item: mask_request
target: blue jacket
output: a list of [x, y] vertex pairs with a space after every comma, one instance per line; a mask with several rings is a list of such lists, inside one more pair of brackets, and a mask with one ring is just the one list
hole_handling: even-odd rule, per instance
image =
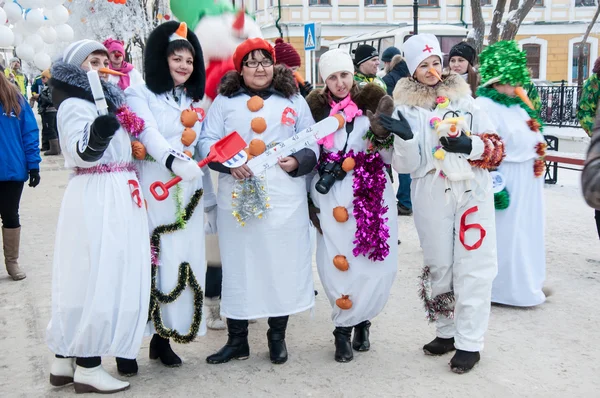
[[39, 131], [33, 111], [27, 102], [22, 96], [21, 101], [21, 111], [18, 117], [11, 111], [9, 116], [0, 103], [0, 181], [26, 181], [28, 178], [28, 171], [32, 169], [39, 169], [39, 164], [41, 160], [39, 148]]

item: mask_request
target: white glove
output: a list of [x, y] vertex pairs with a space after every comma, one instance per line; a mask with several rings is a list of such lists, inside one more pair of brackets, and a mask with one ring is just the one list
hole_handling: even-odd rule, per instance
[[194, 160], [185, 161], [175, 157], [171, 166], [173, 173], [182, 178], [183, 181], [190, 181], [203, 176], [202, 170]]
[[217, 234], [217, 206], [213, 205], [205, 210], [205, 219], [204, 230], [205, 234], [210, 235]]

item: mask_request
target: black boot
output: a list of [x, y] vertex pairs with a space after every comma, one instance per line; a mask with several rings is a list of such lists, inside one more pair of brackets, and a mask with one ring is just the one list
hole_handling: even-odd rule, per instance
[[169, 340], [162, 337], [155, 333], [150, 343], [149, 351], [149, 355], [150, 359], [160, 359], [163, 364], [168, 367], [178, 367], [182, 365], [182, 360], [174, 352], [170, 346]]
[[236, 320], [227, 318], [228, 336], [228, 340], [225, 346], [221, 348], [218, 352], [205, 358], [208, 364], [216, 364], [225, 363], [233, 359], [245, 360], [249, 357], [248, 332], [248, 320]]
[[451, 369], [454, 373], [461, 374], [469, 372], [480, 360], [480, 352], [473, 352], [465, 351], [458, 349], [453, 357], [450, 362]]
[[436, 356], [443, 355], [447, 353], [455, 350], [454, 343], [454, 338], [450, 338], [446, 339], [444, 338], [436, 337], [433, 341], [423, 346], [423, 350], [426, 355], [431, 355]]
[[137, 375], [138, 371], [138, 365], [136, 359], [128, 359], [116, 357], [116, 360], [118, 372], [121, 376], [129, 377]]
[[335, 354], [335, 360], [338, 362], [348, 362], [352, 361], [353, 357], [353, 353], [352, 348], [350, 341], [351, 336], [352, 332], [352, 327], [336, 327], [333, 333], [335, 337], [335, 345], [336, 349]]
[[366, 321], [362, 322], [354, 327], [354, 334], [352, 342], [352, 346], [354, 350], [361, 352], [362, 351], [368, 351], [370, 348], [369, 333], [369, 329], [371, 325], [370, 321], [366, 320]]
[[282, 316], [280, 317], [272, 317], [268, 319], [269, 329], [267, 333], [269, 351], [271, 362], [275, 364], [282, 364], [286, 362], [288, 358], [288, 354], [285, 339], [285, 334], [289, 316]]

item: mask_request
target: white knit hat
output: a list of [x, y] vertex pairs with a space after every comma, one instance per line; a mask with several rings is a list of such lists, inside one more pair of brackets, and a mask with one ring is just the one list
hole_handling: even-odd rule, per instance
[[437, 55], [442, 63], [443, 56], [438, 39], [435, 35], [427, 33], [428, 34], [420, 34], [410, 37], [403, 45], [404, 58], [407, 64], [411, 76], [413, 76], [417, 68], [422, 61], [433, 55]]
[[324, 82], [331, 74], [342, 71], [347, 71], [353, 74], [354, 72], [354, 66], [352, 58], [348, 52], [338, 48], [332, 49], [326, 52], [320, 57], [318, 66], [320, 75]]
[[99, 51], [104, 51], [108, 55], [107, 49], [101, 43], [91, 40], [84, 39], [73, 43], [68, 46], [64, 51], [62, 60], [66, 63], [71, 64], [76, 66], [80, 66], [87, 57], [94, 52]]

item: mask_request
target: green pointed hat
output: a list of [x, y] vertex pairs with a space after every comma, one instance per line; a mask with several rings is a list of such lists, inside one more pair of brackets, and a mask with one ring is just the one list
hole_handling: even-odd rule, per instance
[[526, 53], [520, 50], [516, 41], [512, 40], [510, 41], [499, 41], [485, 48], [480, 55], [480, 62], [479, 71], [483, 87], [496, 83], [505, 84], [509, 84], [513, 86], [524, 85], [530, 82], [530, 74], [527, 65], [527, 60]]
[[170, 0], [170, 9], [179, 21], [186, 22], [190, 29], [194, 30], [198, 22], [205, 16], [213, 16], [220, 15], [226, 12], [234, 12], [235, 10], [230, 1], [226, 0]]

